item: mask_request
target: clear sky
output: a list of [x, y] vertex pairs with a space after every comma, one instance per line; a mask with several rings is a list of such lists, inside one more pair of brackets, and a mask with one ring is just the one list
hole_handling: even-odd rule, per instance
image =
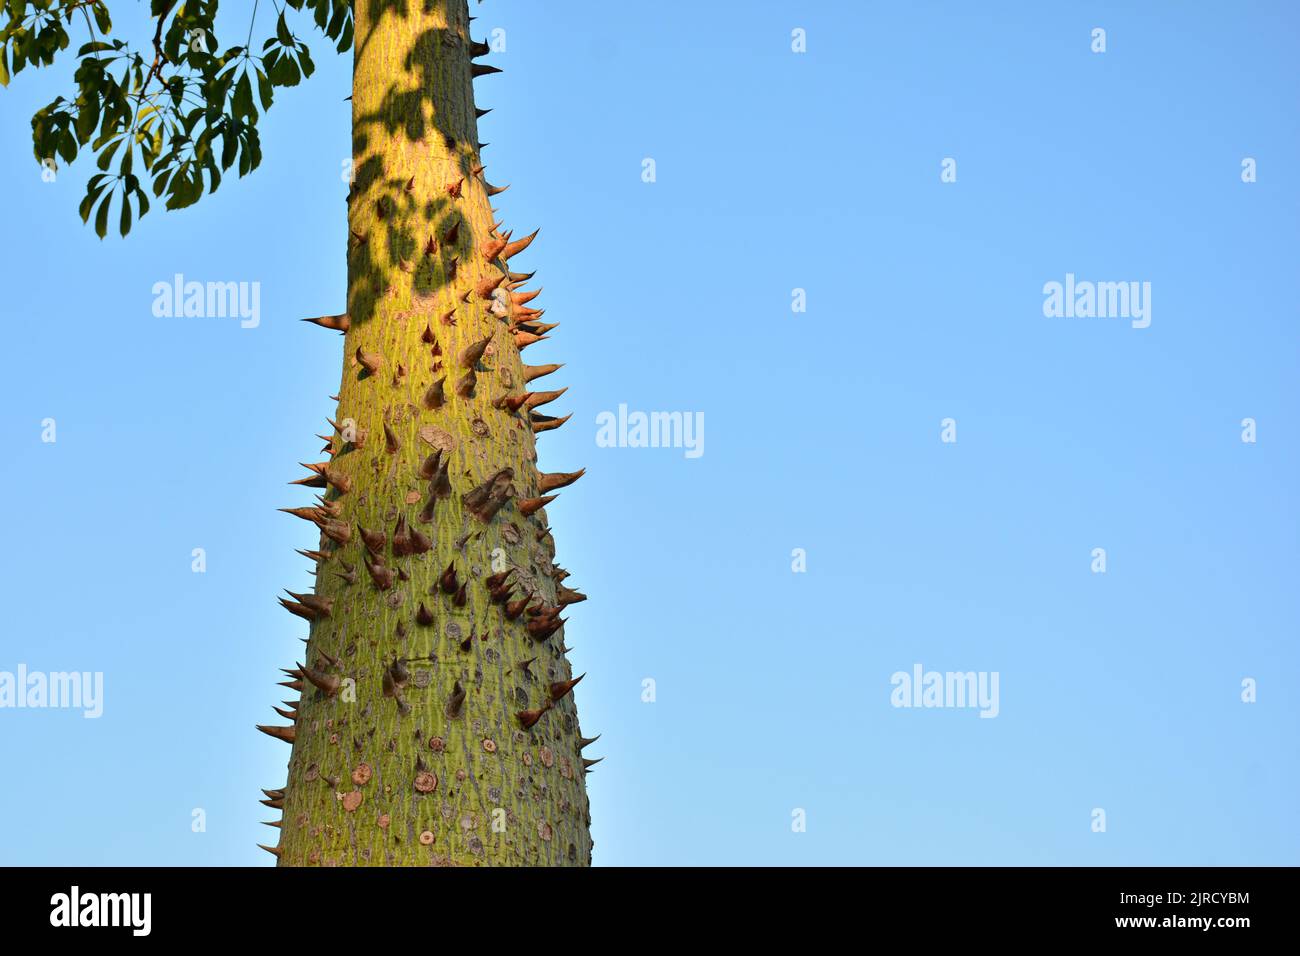
[[[487, 0], [475, 32], [505, 29], [504, 73], [477, 81], [486, 161], [508, 228], [543, 231], [519, 263], [537, 269], [554, 334], [529, 360], [566, 362], [557, 412], [575, 418], [541, 443], [547, 470], [590, 469], [550, 510], [561, 561], [590, 598], [567, 625], [583, 728], [605, 760], [589, 777], [596, 864], [1300, 864], [1297, 345], [1298, 8], [1287, 2], [731, 2], [656, 4]], [[72, 84], [68, 71], [20, 74], [0, 95], [0, 181], [4, 182], [0, 314], [8, 337], [0, 400], [6, 547], [0, 550], [0, 669], [102, 671], [104, 713], [0, 709], [0, 863], [271, 864], [258, 789], [282, 785], [289, 748], [252, 729], [268, 719], [305, 628], [275, 604], [280, 588], [309, 589], [304, 524], [275, 510], [304, 500], [286, 485], [312, 457], [340, 375], [340, 341], [297, 320], [343, 309], [350, 61], [316, 39], [317, 76], [279, 95], [263, 125], [263, 167], [180, 214], [154, 210], [127, 240], [98, 241], [77, 215], [89, 158], [43, 183], [28, 142], [31, 112]], [[260, 322], [154, 317], [152, 287], [174, 277], [261, 283]], [[704, 451], [597, 446], [597, 415], [619, 409], [703, 413]], [[923, 670], [998, 673], [998, 710], [891, 707], [892, 674]], [[1044, 284], [1077, 280], [1150, 283], [1148, 328], [1124, 318], [1045, 317]], [[191, 549], [202, 547], [208, 570], [192, 573]], [[1106, 29], [1106, 52], [1092, 53], [1094, 27]]]

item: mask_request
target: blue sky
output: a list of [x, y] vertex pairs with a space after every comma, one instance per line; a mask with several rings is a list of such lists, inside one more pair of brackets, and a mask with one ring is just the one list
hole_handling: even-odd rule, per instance
[[[490, 0], [476, 9], [478, 34], [505, 29], [504, 74], [477, 81], [485, 159], [509, 228], [543, 231], [527, 254], [558, 330], [529, 360], [564, 362], [566, 426], [542, 442], [547, 470], [590, 469], [550, 510], [561, 561], [590, 598], [567, 625], [583, 728], [605, 760], [589, 778], [596, 864], [1300, 864], [1297, 530], [1297, 237], [1296, 8], [1286, 3], [876, 3], [544, 4]], [[99, 241], [77, 218], [87, 160], [43, 183], [29, 148], [30, 113], [70, 83], [68, 72], [22, 73], [0, 96], [5, 198], [0, 313], [10, 338], [0, 397], [6, 527], [0, 669], [103, 671], [105, 714], [0, 709], [0, 863], [269, 864], [258, 789], [283, 783], [288, 748], [258, 733], [304, 630], [274, 602], [281, 588], [308, 589], [304, 526], [274, 509], [301, 503], [286, 483], [312, 455], [340, 373], [339, 341], [296, 320], [343, 309], [349, 62], [316, 41], [317, 76], [278, 97], [263, 127], [264, 165], [186, 212], [149, 214], [128, 240]], [[152, 286], [180, 272], [190, 279], [260, 282], [262, 323], [154, 317]], [[1043, 316], [1043, 286], [1070, 273], [1087, 280], [1151, 282], [1151, 322]], [[891, 674], [924, 669], [999, 673], [999, 713], [891, 707]], [[597, 447], [596, 416], [618, 409], [704, 413], [705, 450]], [[191, 573], [192, 548], [206, 549], [207, 573]], [[791, 52], [792, 29], [806, 29], [807, 53]], [[957, 182], [940, 182], [943, 159], [957, 160]], [[205, 809], [207, 832], [191, 833], [192, 809]], [[1106, 52], [1090, 52], [1094, 27], [1106, 29]], [[57, 442], [41, 442], [43, 419], [57, 420]], [[1256, 159], [1258, 182], [1241, 182], [1245, 157]], [[1107, 572], [1092, 573], [1093, 548], [1106, 549]], [[792, 289], [806, 289], [807, 312], [792, 312]], [[957, 442], [940, 441], [944, 418], [956, 420]], [[1256, 420], [1257, 442], [1242, 442], [1242, 419]]]

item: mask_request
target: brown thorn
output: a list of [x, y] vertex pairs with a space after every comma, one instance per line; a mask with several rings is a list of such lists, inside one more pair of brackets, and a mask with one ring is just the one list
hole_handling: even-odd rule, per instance
[[568, 680], [555, 682], [550, 685], [549, 690], [550, 697], [554, 701], [558, 701], [571, 691], [573, 687], [581, 681], [585, 675], [585, 673], [575, 678]]
[[492, 341], [492, 333], [463, 349], [458, 360], [460, 367], [466, 369], [473, 369], [482, 357], [485, 351]]
[[346, 333], [350, 327], [350, 316], [346, 313], [342, 314], [316, 317], [303, 319], [302, 321], [309, 322], [326, 329], [338, 331]]
[[487, 300], [492, 298], [493, 294], [505, 279], [504, 273], [499, 275], [494, 279], [490, 277], [485, 278], [475, 287], [475, 291], [482, 299]]
[[355, 352], [355, 357], [358, 363], [371, 375], [377, 375], [383, 364], [383, 357], [377, 353], [373, 353], [365, 352], [359, 345]]
[[540, 231], [540, 228], [529, 235], [506, 245], [502, 253], [502, 258], [507, 260], [528, 248]]
[[538, 490], [543, 493], [565, 487], [573, 483], [585, 474], [585, 467], [575, 472], [567, 473], [559, 473], [539, 474]]
[[572, 413], [559, 418], [548, 416], [530, 416], [531, 427], [534, 434], [538, 434], [561, 427], [565, 423], [572, 417]]
[[558, 496], [552, 495], [535, 498], [521, 499], [516, 502], [517, 506], [520, 512], [526, 516], [530, 516], [554, 500]]
[[548, 699], [541, 708], [517, 712], [516, 716], [524, 729], [531, 729], [551, 707], [551, 703]]
[[268, 735], [292, 744], [296, 738], [296, 729], [293, 725], [286, 727], [273, 726], [269, 725], [255, 725], [258, 730]]
[[459, 716], [466, 697], [466, 692], [458, 680], [454, 684], [453, 690], [446, 704], [446, 715], [450, 718], [455, 718]]
[[450, 595], [455, 593], [459, 587], [455, 567], [453, 560], [439, 578], [439, 585], [444, 593]]
[[477, 487], [464, 495], [462, 499], [468, 511], [483, 522], [488, 522], [515, 492], [512, 482], [514, 476], [513, 469], [506, 468], [500, 470]]
[[521, 350], [527, 346], [546, 339], [546, 336], [539, 335], [526, 332], [515, 332], [514, 339], [517, 349]]
[[445, 402], [444, 384], [446, 375], [444, 375], [433, 382], [426, 391], [424, 395], [423, 400], [425, 407], [430, 410], [435, 410], [441, 407]]
[[548, 403], [563, 395], [567, 390], [567, 386], [561, 389], [541, 392], [533, 392], [529, 394], [526, 404], [531, 409]]

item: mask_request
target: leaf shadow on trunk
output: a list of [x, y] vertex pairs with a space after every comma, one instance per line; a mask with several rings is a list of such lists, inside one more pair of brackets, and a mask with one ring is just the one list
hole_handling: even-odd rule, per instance
[[[470, 79], [463, 74], [470, 60], [464, 53], [469, 40], [452, 28], [433, 28], [416, 36], [402, 62], [407, 74], [418, 73], [418, 81], [410, 88], [397, 79], [385, 90], [377, 110], [353, 117], [354, 182], [350, 201], [373, 204], [384, 227], [384, 250], [377, 254], [370, 236], [349, 236], [349, 315], [353, 326], [361, 326], [374, 317], [379, 299], [391, 293], [399, 275], [408, 275], [414, 300], [431, 301], [454, 278], [458, 251], [476, 248], [480, 240], [470, 223], [455, 210], [452, 192], [456, 180], [437, 186], [432, 195], [419, 196], [408, 178], [386, 175], [383, 146], [395, 140], [429, 147], [429, 162], [442, 160], [440, 146], [454, 156], [463, 184], [472, 180], [478, 163], [477, 127]], [[458, 118], [437, 110], [435, 90], [445, 99], [447, 90], [468, 92]], [[405, 2], [386, 2], [379, 5], [393, 16], [407, 17]], [[441, 241], [458, 222], [460, 229], [454, 248]], [[368, 36], [358, 45], [356, 57], [366, 57], [370, 40]]]

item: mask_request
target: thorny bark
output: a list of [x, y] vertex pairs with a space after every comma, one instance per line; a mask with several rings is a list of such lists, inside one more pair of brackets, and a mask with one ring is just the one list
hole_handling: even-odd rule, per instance
[[266, 805], [283, 811], [276, 854], [281, 865], [587, 865], [591, 854], [584, 757], [560, 622], [564, 606], [584, 599], [563, 585], [541, 498], [581, 474], [541, 475], [536, 466], [535, 436], [558, 422], [535, 409], [553, 394], [529, 391], [529, 382], [558, 366], [524, 366], [519, 352], [548, 330], [507, 260], [529, 244], [499, 229], [481, 166], [472, 80], [492, 70], [472, 61], [488, 50], [470, 40], [467, 0], [395, 5], [378, 0], [357, 0], [352, 110], [355, 182], [349, 197], [348, 312], [314, 321], [345, 332], [343, 378], [323, 460], [302, 481], [325, 496], [317, 506], [293, 510], [321, 527], [314, 594], [291, 594], [284, 605], [311, 622], [305, 660], [288, 669], [286, 685], [302, 694], [279, 711], [291, 725], [262, 729], [293, 744], [286, 787], [266, 791]]

